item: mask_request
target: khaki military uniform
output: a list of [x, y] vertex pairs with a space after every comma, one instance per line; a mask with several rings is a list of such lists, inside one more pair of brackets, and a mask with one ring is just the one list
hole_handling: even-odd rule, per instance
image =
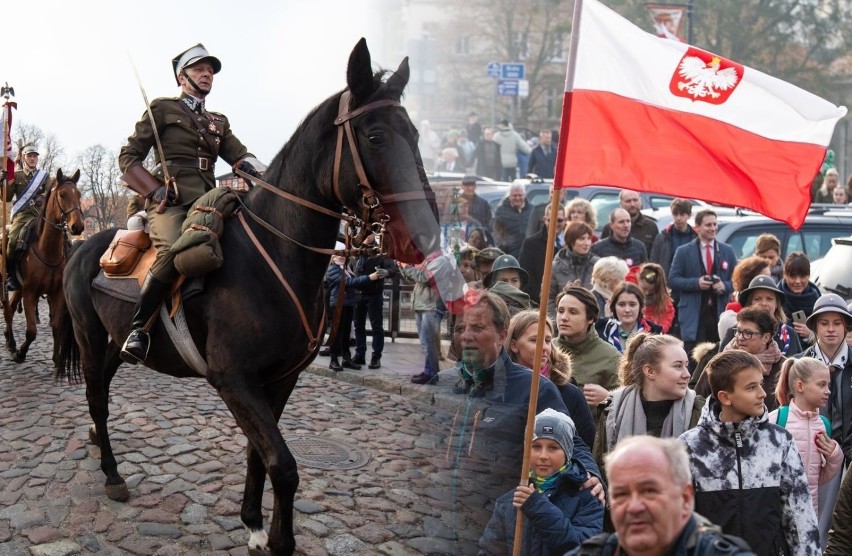
[[[206, 111], [191, 98], [184, 94], [177, 98], [159, 98], [152, 101], [150, 106], [160, 137], [169, 174], [177, 184], [177, 200], [161, 214], [154, 212], [158, 203], [149, 200], [146, 204], [152, 242], [158, 253], [151, 271], [157, 279], [163, 282], [171, 282], [177, 275], [170, 248], [181, 234], [180, 229], [190, 207], [199, 197], [215, 187], [214, 169], [216, 160], [220, 157], [231, 165], [248, 156], [253, 156], [232, 132], [227, 118], [222, 114]], [[147, 110], [119, 154], [119, 166], [124, 173], [132, 166], [143, 162], [151, 149], [155, 147], [155, 160], [159, 164], [153, 173], [159, 180], [164, 181], [159, 154], [156, 150], [153, 128]], [[195, 106], [191, 116], [181, 105]]]
[[[7, 248], [9, 256], [14, 255], [15, 251], [22, 250], [26, 248], [24, 243], [26, 232], [41, 212], [36, 200], [44, 196], [51, 178], [47, 177], [31, 200], [15, 214], [10, 226], [9, 237]], [[33, 175], [37, 169], [31, 171], [25, 170], [15, 172], [13, 182], [7, 186], [6, 201], [11, 202], [13, 198], [17, 199], [26, 189]]]

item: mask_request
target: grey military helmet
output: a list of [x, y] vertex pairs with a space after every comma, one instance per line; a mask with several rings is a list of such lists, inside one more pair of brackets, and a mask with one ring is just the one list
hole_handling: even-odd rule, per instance
[[185, 68], [202, 61], [207, 61], [212, 65], [214, 74], [218, 73], [221, 69], [221, 62], [216, 57], [211, 56], [203, 44], [199, 43], [181, 53], [172, 59], [172, 63], [176, 81], [180, 84], [178, 78], [180, 74]]
[[490, 272], [483, 278], [483, 283], [487, 288], [492, 286], [499, 270], [514, 269], [518, 270], [521, 282], [521, 288], [525, 288], [526, 285], [529, 279], [528, 273], [520, 265], [518, 261], [514, 256], [506, 254], [501, 254], [495, 261]]

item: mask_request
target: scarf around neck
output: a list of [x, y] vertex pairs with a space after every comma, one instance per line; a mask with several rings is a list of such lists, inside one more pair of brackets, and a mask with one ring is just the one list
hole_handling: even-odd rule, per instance
[[530, 470], [529, 477], [535, 486], [537, 492], [541, 493], [549, 490], [553, 488], [556, 482], [568, 469], [570, 465], [570, 462], [566, 462], [562, 467], [547, 477], [540, 477], [536, 475], [534, 471]]
[[[607, 452], [613, 449], [620, 439], [647, 433], [647, 421], [641, 401], [641, 392], [638, 387], [631, 385], [612, 392], [612, 403], [607, 411], [605, 424], [607, 441]], [[669, 413], [662, 424], [661, 438], [677, 437], [688, 429], [696, 394], [694, 390], [688, 389], [684, 397], [679, 400], [675, 400]]]

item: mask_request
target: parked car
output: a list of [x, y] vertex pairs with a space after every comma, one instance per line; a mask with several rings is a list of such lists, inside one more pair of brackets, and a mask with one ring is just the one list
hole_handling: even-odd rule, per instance
[[832, 239], [832, 245], [821, 260], [813, 262], [811, 266], [811, 279], [820, 289], [824, 293], [835, 293], [841, 296], [848, 304], [852, 299], [852, 274], [849, 269], [852, 265], [852, 237], [848, 236]]

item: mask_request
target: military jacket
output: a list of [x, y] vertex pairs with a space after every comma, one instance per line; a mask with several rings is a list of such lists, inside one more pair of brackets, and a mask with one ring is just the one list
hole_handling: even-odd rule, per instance
[[[184, 95], [176, 98], [158, 98], [152, 101], [150, 106], [160, 138], [169, 172], [177, 184], [178, 194], [177, 204], [186, 205], [193, 203], [203, 194], [215, 187], [214, 167], [218, 156], [232, 165], [246, 156], [253, 156], [232, 132], [227, 117], [221, 114], [204, 110], [190, 113], [182, 107]], [[146, 111], [136, 125], [133, 133], [119, 153], [119, 165], [122, 172], [126, 172], [134, 164], [143, 162], [151, 149], [155, 149], [155, 160], [158, 166], [153, 173], [159, 179], [163, 181], [162, 162], [156, 148], [153, 127]]]
[[[26, 189], [35, 170], [31, 173], [26, 173], [23, 169], [15, 172], [13, 181], [7, 186], [6, 201], [9, 202], [21, 195]], [[44, 195], [47, 187], [50, 181], [49, 175], [43, 182], [36, 195]]]

